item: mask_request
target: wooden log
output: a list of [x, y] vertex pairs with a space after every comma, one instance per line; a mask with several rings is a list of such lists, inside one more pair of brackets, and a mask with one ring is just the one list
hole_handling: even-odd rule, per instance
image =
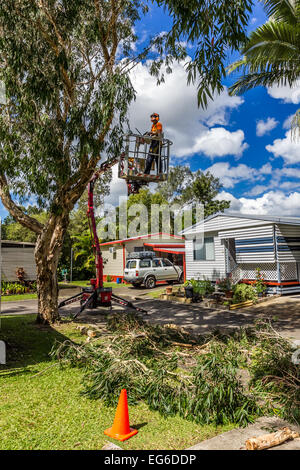
[[170, 343], [175, 346], [177, 346], [187, 348], [192, 348], [195, 346], [192, 344], [181, 343], [172, 341]]
[[238, 308], [247, 307], [253, 305], [253, 301], [251, 300], [247, 301], [237, 304], [233, 304], [229, 306], [230, 310], [233, 310]]
[[270, 448], [281, 444], [288, 440], [297, 438], [300, 436], [299, 433], [293, 431], [286, 427], [275, 432], [270, 434], [266, 434], [258, 437], [254, 437], [249, 439], [245, 442], [246, 450], [261, 450]]

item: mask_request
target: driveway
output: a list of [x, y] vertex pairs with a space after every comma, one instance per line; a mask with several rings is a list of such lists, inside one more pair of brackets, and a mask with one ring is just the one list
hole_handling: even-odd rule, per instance
[[[150, 290], [133, 288], [130, 286], [126, 286], [113, 291], [118, 295], [132, 301], [137, 305], [147, 310], [148, 314], [142, 316], [145, 320], [157, 324], [176, 324], [196, 333], [207, 333], [215, 329], [225, 330], [253, 324], [259, 318], [272, 320], [275, 328], [284, 336], [294, 340], [300, 340], [300, 295], [285, 296], [269, 300], [264, 303], [256, 305], [246, 309], [231, 311], [224, 309], [205, 308], [199, 304], [183, 304], [155, 299], [148, 296]], [[37, 300], [33, 300], [14, 302], [2, 302], [2, 314], [24, 314], [37, 312]], [[102, 323], [105, 319], [104, 314], [110, 313], [110, 309], [99, 309], [93, 310], [87, 310], [78, 317], [77, 322], [89, 322]], [[60, 309], [62, 315], [74, 314], [78, 309], [78, 302]], [[79, 289], [62, 290], [60, 298], [71, 296], [80, 291]], [[124, 309], [118, 305], [114, 305], [112, 311], [123, 311]], [[155, 288], [159, 290], [163, 286]]]

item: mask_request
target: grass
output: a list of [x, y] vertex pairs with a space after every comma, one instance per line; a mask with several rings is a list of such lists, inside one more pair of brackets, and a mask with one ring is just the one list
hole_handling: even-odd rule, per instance
[[[2, 295], [1, 297], [1, 301], [5, 302], [18, 301], [26, 300], [37, 299], [37, 294], [35, 293], [27, 293], [29, 294], [7, 295]], [[59, 287], [61, 291], [63, 289], [68, 289], [77, 287], [84, 287], [88, 285], [89, 285], [89, 281], [72, 281], [72, 283], [65, 284], [63, 283], [59, 283]], [[124, 284], [119, 284], [111, 282], [105, 282], [103, 287], [111, 287], [115, 289], [116, 288], [124, 287]]]
[[152, 292], [151, 291], [147, 292], [147, 296], [149, 296], [155, 299], [160, 297], [161, 294], [165, 293], [166, 288], [162, 288], [164, 289], [160, 289]]
[[[33, 449], [100, 449], [110, 439], [102, 433], [113, 424], [115, 409], [104, 407], [100, 400], [92, 401], [80, 394], [81, 390], [82, 371], [77, 368], [62, 368], [49, 359], [49, 352], [56, 341], [61, 342], [68, 338], [79, 343], [85, 339], [76, 328], [77, 324], [66, 321], [56, 327], [43, 327], [34, 323], [35, 315], [19, 315], [1, 318], [0, 338], [6, 342], [8, 364], [0, 367], [1, 411], [0, 420], [1, 437], [0, 450]], [[146, 405], [140, 404], [129, 408], [131, 426], [139, 429], [138, 435], [123, 443], [116, 442], [121, 448], [134, 450], [141, 449], [184, 449], [198, 442], [233, 428], [233, 425], [215, 427], [210, 425], [201, 426], [177, 417], [163, 419], [157, 412], [151, 412]]]
[[[60, 289], [64, 289], [78, 286], [79, 287], [85, 287], [90, 285], [90, 280], [84, 280], [82, 281], [73, 281], [66, 284], [67, 283], [60, 282], [59, 285]], [[120, 288], [125, 286], [125, 284], [119, 284], [112, 282], [104, 282], [104, 287]]]
[[14, 295], [1, 296], [1, 300], [2, 302], [17, 301], [24, 300], [37, 299], [37, 294], [35, 293], [30, 293], [26, 294]]

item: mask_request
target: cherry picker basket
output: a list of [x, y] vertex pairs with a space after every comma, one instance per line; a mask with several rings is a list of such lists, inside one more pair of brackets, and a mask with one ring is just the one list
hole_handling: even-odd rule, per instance
[[[170, 148], [173, 143], [167, 139], [138, 134], [128, 134], [124, 136], [125, 146], [125, 150], [119, 159], [119, 178], [132, 181], [144, 182], [148, 183], [153, 182], [161, 182], [167, 180], [169, 172]], [[151, 159], [153, 157], [152, 165], [150, 170], [150, 174], [145, 174], [147, 159]]]

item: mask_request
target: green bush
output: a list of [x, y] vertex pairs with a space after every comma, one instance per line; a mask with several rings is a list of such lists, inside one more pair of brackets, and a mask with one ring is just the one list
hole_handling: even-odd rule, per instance
[[1, 285], [2, 289], [2, 295], [8, 295], [23, 294], [29, 291], [30, 292], [36, 292], [37, 288], [36, 287], [36, 282], [28, 282], [27, 280], [25, 284], [21, 284], [17, 282], [14, 282], [2, 281]]
[[251, 300], [256, 301], [257, 299], [257, 295], [256, 291], [253, 287], [253, 286], [245, 284], [238, 284], [232, 289], [234, 290], [233, 299], [233, 303], [240, 303]]
[[190, 280], [185, 282], [184, 286], [192, 286], [194, 295], [205, 296], [212, 294], [215, 290], [215, 288], [211, 281], [207, 280], [197, 280], [193, 278]]

